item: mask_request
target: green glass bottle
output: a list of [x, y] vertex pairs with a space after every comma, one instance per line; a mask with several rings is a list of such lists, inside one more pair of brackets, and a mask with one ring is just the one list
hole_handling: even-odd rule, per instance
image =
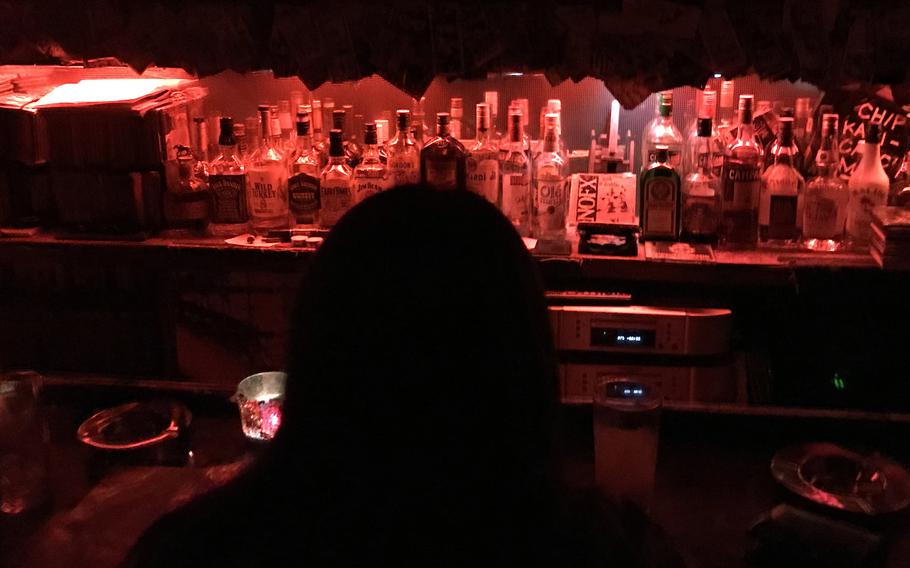
[[639, 209], [642, 238], [646, 240], [676, 240], [679, 234], [680, 222], [680, 177], [671, 165], [668, 145], [656, 145], [655, 161], [642, 170], [639, 179]]

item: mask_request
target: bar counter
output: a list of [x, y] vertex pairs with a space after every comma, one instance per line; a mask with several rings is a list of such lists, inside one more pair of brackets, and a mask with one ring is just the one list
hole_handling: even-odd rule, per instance
[[[15, 567], [93, 566], [97, 568], [115, 567], [133, 541], [154, 519], [188, 499], [221, 484], [239, 472], [266, 447], [243, 439], [236, 407], [225, 392], [203, 392], [187, 384], [152, 389], [117, 386], [87, 386], [50, 382], [42, 393], [42, 406], [50, 435], [47, 448], [49, 502], [35, 511], [2, 517], [0, 539], [4, 557]], [[767, 414], [738, 415], [673, 410], [663, 412], [655, 493], [651, 514], [690, 567], [723, 568], [747, 566], [746, 551], [753, 545], [748, 530], [762, 514], [781, 502], [812, 509], [807, 503], [788, 493], [773, 480], [768, 466], [775, 451], [789, 444], [812, 441], [829, 441], [860, 449], [877, 450], [906, 464], [910, 459], [907, 444], [910, 426], [907, 422], [813, 418]], [[162, 465], [110, 455], [82, 444], [75, 437], [79, 424], [98, 410], [128, 401], [165, 398], [182, 401], [194, 413], [182, 462]], [[588, 407], [565, 407], [564, 444], [566, 451], [565, 477], [574, 488], [591, 487], [593, 477], [591, 415]], [[887, 545], [885, 567], [910, 566], [910, 512], [892, 515], [858, 520], [841, 514], [831, 516], [858, 522], [883, 536]]]

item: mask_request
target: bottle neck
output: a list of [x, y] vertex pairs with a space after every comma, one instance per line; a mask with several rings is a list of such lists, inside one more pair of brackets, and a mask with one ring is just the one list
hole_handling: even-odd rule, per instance
[[555, 128], [546, 131], [544, 139], [543, 152], [548, 153], [557, 153], [559, 148], [559, 138]]
[[873, 168], [881, 164], [880, 143], [866, 142], [864, 140], [863, 147], [863, 153], [862, 162], [865, 168]]
[[379, 153], [378, 144], [370, 144], [364, 143], [363, 148], [363, 161], [374, 160], [379, 161]]
[[309, 153], [312, 147], [311, 138], [309, 134], [298, 134], [296, 138], [296, 148], [299, 154]]
[[697, 161], [696, 166], [698, 173], [707, 175], [713, 172], [713, 167], [711, 158], [712, 154], [712, 141], [711, 137], [698, 136], [696, 139], [696, 155]]

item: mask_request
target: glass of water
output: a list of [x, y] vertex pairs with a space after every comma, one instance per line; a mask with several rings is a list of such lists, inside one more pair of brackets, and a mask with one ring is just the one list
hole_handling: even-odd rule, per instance
[[647, 510], [653, 493], [656, 466], [662, 396], [655, 387], [634, 381], [621, 379], [604, 379], [595, 387], [593, 401], [593, 414], [595, 469], [595, 480], [597, 488], [607, 498], [619, 502], [631, 502]]

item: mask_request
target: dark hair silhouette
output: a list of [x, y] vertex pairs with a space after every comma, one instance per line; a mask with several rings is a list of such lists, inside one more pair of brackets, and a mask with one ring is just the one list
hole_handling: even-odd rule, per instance
[[134, 549], [133, 565], [334, 566], [602, 565], [607, 552], [585, 531], [588, 524], [567, 511], [556, 473], [555, 435], [558, 400], [557, 372], [543, 292], [534, 263], [514, 229], [495, 207], [467, 192], [440, 192], [427, 187], [402, 187], [374, 196], [351, 210], [328, 236], [305, 276], [295, 320], [283, 425], [269, 453], [238, 480], [160, 521]]

